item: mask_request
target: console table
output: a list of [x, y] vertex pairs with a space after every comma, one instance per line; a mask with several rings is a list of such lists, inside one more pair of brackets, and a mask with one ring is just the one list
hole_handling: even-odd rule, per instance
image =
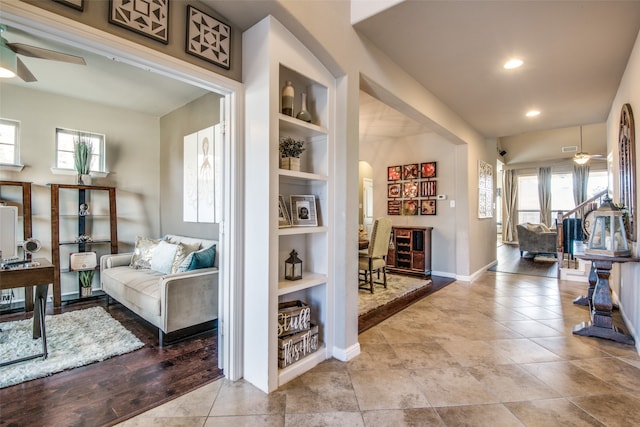
[[584, 254], [575, 254], [578, 258], [592, 262], [591, 273], [588, 278], [590, 283], [588, 299], [591, 321], [574, 326], [573, 331], [575, 335], [595, 337], [607, 339], [626, 344], [634, 345], [634, 338], [622, 332], [617, 327], [613, 325], [612, 312], [613, 306], [611, 301], [609, 280], [610, 272], [614, 263], [638, 262], [640, 259], [632, 257], [611, 257], [598, 255]]
[[[26, 267], [20, 265], [4, 270], [0, 270], [0, 289], [9, 289], [21, 287], [25, 287], [25, 311], [34, 310], [33, 319], [33, 340], [42, 337], [42, 353], [37, 354], [10, 361], [0, 362], [0, 367], [40, 357], [47, 358], [48, 354], [46, 339], [45, 317], [46, 311], [46, 301], [49, 283], [53, 283], [54, 273], [54, 266], [47, 260], [43, 258], [33, 259], [32, 262], [38, 265]], [[33, 286], [36, 286], [35, 299], [37, 303], [34, 308], [33, 293]]]

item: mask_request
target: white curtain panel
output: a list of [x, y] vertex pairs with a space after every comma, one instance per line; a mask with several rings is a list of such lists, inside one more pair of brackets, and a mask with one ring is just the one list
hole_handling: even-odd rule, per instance
[[551, 228], [551, 167], [542, 167], [538, 169], [538, 191], [540, 207], [540, 222]]

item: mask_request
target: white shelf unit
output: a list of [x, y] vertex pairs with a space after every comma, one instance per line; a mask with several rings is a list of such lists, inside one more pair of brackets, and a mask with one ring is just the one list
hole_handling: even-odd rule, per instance
[[[272, 17], [267, 17], [243, 34], [243, 76], [246, 100], [246, 144], [245, 243], [244, 378], [265, 392], [270, 392], [330, 357], [333, 346], [333, 320], [334, 266], [330, 251], [334, 240], [333, 211], [334, 187], [333, 177], [334, 153], [333, 123], [334, 119], [335, 78], [294, 36]], [[279, 302], [302, 300], [311, 307], [312, 322], [318, 325], [320, 345], [317, 351], [282, 369], [278, 368], [278, 347], [277, 324]], [[283, 195], [289, 209], [289, 196], [294, 195], [315, 195], [318, 226], [278, 228], [278, 205], [279, 195]], [[300, 158], [300, 171], [279, 169], [279, 139], [286, 136], [303, 139], [305, 149]], [[294, 115], [299, 111], [302, 92], [307, 93], [307, 106], [313, 120], [309, 123], [281, 114], [281, 88], [290, 80], [295, 88]], [[294, 248], [303, 262], [303, 279], [295, 281], [284, 280], [284, 262]]]

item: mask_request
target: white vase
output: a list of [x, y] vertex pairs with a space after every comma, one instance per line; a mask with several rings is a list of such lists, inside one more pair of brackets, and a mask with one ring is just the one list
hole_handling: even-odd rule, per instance
[[81, 287], [81, 297], [88, 297], [92, 296], [92, 288], [90, 287]]
[[291, 157], [288, 157], [284, 158], [280, 158], [280, 168], [295, 171], [300, 171], [300, 159], [298, 158]]
[[77, 184], [80, 185], [91, 185], [92, 179], [91, 175], [87, 174], [78, 174], [77, 177]]

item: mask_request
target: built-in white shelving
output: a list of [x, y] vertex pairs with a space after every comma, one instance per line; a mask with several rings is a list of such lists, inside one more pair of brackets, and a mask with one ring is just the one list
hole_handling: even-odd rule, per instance
[[[291, 33], [272, 17], [267, 17], [243, 34], [243, 77], [246, 101], [246, 166], [247, 170], [245, 228], [247, 258], [245, 262], [245, 303], [244, 378], [264, 391], [270, 392], [328, 358], [333, 347], [333, 260], [329, 252], [334, 240], [333, 210], [334, 190], [333, 172], [334, 156], [334, 126], [333, 122], [335, 78]], [[310, 306], [312, 322], [318, 325], [319, 349], [281, 370], [278, 366], [278, 347], [277, 324], [279, 302], [301, 300]], [[291, 195], [314, 195], [316, 202], [317, 226], [278, 227], [278, 201], [281, 194], [291, 212], [289, 201]], [[286, 136], [304, 140], [305, 149], [300, 158], [300, 171], [280, 169], [278, 143]], [[312, 117], [311, 124], [281, 113], [281, 91], [286, 81], [291, 81], [295, 90], [294, 115], [300, 110], [302, 92], [306, 93], [308, 110]], [[284, 263], [293, 249], [303, 261], [303, 279], [294, 281], [284, 280]]]

